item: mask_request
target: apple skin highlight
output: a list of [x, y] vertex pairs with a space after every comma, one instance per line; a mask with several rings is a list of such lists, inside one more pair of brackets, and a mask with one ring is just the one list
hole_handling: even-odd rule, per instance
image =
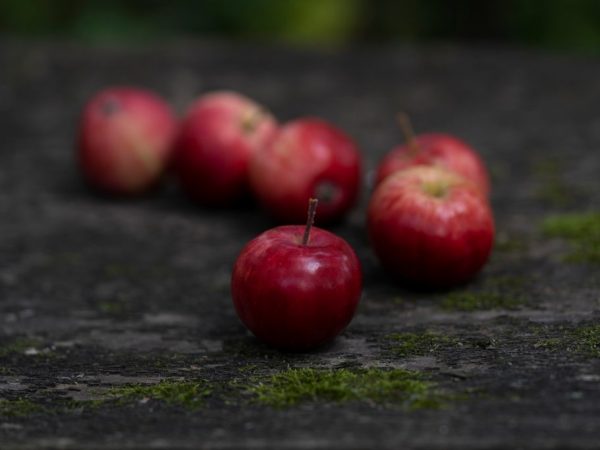
[[248, 164], [253, 153], [267, 144], [272, 138], [277, 128], [277, 122], [269, 112], [251, 99], [232, 91], [217, 91], [202, 96], [191, 106], [183, 120], [177, 140], [173, 169], [184, 191], [193, 199], [203, 205], [221, 206], [229, 204], [241, 198], [249, 192], [248, 179]]
[[302, 223], [306, 216], [306, 204], [309, 198], [319, 198], [318, 224], [327, 223], [341, 219], [355, 204], [359, 193], [361, 174], [361, 158], [355, 143], [343, 132], [325, 121], [314, 118], [303, 118], [288, 123], [282, 126], [274, 139], [269, 144], [255, 153], [250, 163], [250, 179], [252, 188], [261, 205], [271, 216], [284, 223]]
[[143, 193], [157, 184], [167, 168], [172, 151], [177, 127], [176, 119], [168, 105], [154, 93], [137, 88], [127, 87], [112, 87], [98, 93], [86, 103], [81, 115], [77, 145], [78, 162], [86, 180], [95, 189], [112, 195], [134, 195]]
[[376, 174], [376, 185], [380, 184], [383, 180], [393, 173], [415, 166], [439, 166], [456, 173], [474, 182], [486, 196], [490, 194], [490, 187], [489, 176], [483, 162], [476, 152], [465, 142], [451, 135], [440, 133], [425, 133], [414, 137], [414, 147], [409, 143], [397, 146], [384, 156], [378, 167]]
[[414, 167], [394, 174], [385, 179], [375, 190], [368, 207], [367, 220], [369, 238], [376, 255], [385, 269], [398, 279], [426, 287], [447, 287], [464, 283], [470, 279], [481, 269], [488, 259], [492, 249], [494, 238], [494, 223], [491, 210], [485, 197], [474, 183], [444, 169], [433, 167]]
[[233, 269], [231, 286], [234, 305], [240, 319], [257, 338], [276, 348], [299, 351], [312, 349], [332, 340], [350, 323], [360, 299], [362, 286], [362, 275], [359, 261], [354, 251], [346, 241], [327, 231], [313, 227], [307, 245], [302, 244], [305, 226], [282, 226], [267, 231], [248, 243], [239, 256]]

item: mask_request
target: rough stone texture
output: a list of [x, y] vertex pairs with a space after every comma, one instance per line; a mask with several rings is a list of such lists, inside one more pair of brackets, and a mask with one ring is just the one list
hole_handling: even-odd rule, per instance
[[[0, 447], [124, 448], [128, 447], [279, 448], [593, 448], [600, 441], [600, 359], [562, 343], [561, 337], [583, 325], [600, 323], [600, 267], [562, 262], [569, 244], [541, 236], [538, 223], [550, 213], [600, 210], [600, 112], [600, 60], [495, 48], [421, 47], [360, 48], [341, 52], [261, 48], [215, 43], [173, 43], [150, 48], [117, 49], [3, 41], [0, 47], [0, 399], [28, 399], [46, 406], [43, 410], [15, 417], [0, 415]], [[93, 91], [112, 83], [140, 84], [161, 92], [181, 111], [196, 94], [215, 88], [237, 89], [267, 104], [283, 120], [307, 114], [318, 115], [337, 123], [358, 139], [369, 169], [400, 137], [393, 114], [400, 109], [410, 112], [418, 130], [446, 130], [465, 138], [481, 151], [493, 174], [493, 205], [497, 220], [499, 246], [482, 274], [463, 290], [501, 290], [524, 300], [517, 309], [468, 312], [446, 310], [440, 307], [446, 292], [414, 292], [395, 284], [382, 273], [367, 245], [363, 223], [367, 193], [346, 222], [333, 229], [355, 246], [363, 264], [366, 282], [361, 306], [352, 324], [334, 344], [311, 354], [283, 354], [264, 347], [248, 335], [235, 316], [229, 296], [229, 269], [244, 243], [273, 224], [252, 206], [223, 211], [205, 210], [190, 204], [173, 185], [140, 200], [114, 201], [91, 194], [80, 181], [73, 160], [73, 143], [79, 107]], [[392, 405], [308, 403], [282, 410], [259, 405], [228, 386], [232, 380], [274, 373], [289, 367], [399, 367], [422, 371], [444, 389], [463, 396], [443, 409], [409, 411]], [[111, 387], [175, 378], [215, 380], [223, 387], [208, 398], [204, 407], [191, 411], [159, 402], [55, 408], [59, 402], [92, 400]], [[399, 356], [388, 334], [428, 330], [452, 337], [457, 345], [443, 345], [424, 355]]]

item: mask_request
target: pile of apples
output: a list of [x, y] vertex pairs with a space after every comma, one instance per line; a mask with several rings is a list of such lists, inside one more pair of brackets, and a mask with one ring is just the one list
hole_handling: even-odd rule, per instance
[[[268, 110], [245, 96], [229, 91], [210, 92], [197, 99], [179, 121], [166, 103], [154, 93], [131, 87], [114, 87], [99, 92], [83, 107], [77, 149], [80, 167], [90, 186], [112, 195], [137, 195], [155, 188], [167, 173], [177, 179], [183, 191], [202, 206], [228, 206], [252, 194], [267, 213], [280, 222], [307, 224], [282, 226], [266, 231], [246, 245], [234, 265], [231, 282], [233, 302], [241, 321], [259, 338], [274, 347], [303, 351], [330, 341], [350, 323], [361, 296], [362, 278], [359, 260], [349, 243], [330, 232], [313, 226], [316, 215], [319, 225], [340, 221], [355, 204], [360, 191], [362, 165], [360, 153], [354, 141], [341, 130], [319, 118], [302, 118], [280, 125]], [[431, 133], [414, 136], [407, 116], [398, 116], [407, 141], [386, 155], [377, 169], [375, 186], [367, 210], [367, 229], [371, 245], [383, 268], [397, 281], [428, 288], [448, 287], [468, 281], [483, 267], [491, 253], [494, 237], [494, 221], [489, 203], [490, 181], [484, 164], [475, 151], [462, 140], [446, 134]]]

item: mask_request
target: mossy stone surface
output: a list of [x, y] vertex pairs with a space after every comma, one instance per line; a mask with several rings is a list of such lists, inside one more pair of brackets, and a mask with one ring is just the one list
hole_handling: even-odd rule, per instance
[[572, 213], [559, 215], [555, 215], [545, 218], [541, 227], [545, 236], [555, 238], [561, 238], [567, 240], [571, 244], [571, 248], [565, 256], [565, 261], [582, 262], [600, 264], [600, 210], [596, 212], [580, 213]]
[[[136, 48], [92, 47], [66, 42], [22, 42], [0, 38], [0, 368], [0, 448], [323, 448], [356, 449], [595, 448], [600, 440], [600, 392], [598, 338], [600, 319], [600, 274], [596, 260], [600, 136], [597, 129], [600, 61], [486, 46], [426, 45], [372, 46], [325, 51], [225, 42], [156, 42]], [[220, 209], [205, 209], [189, 201], [168, 176], [157, 189], [140, 198], [114, 199], [98, 195], [85, 187], [73, 158], [76, 129], [82, 104], [95, 92], [117, 82], [154, 90], [182, 113], [201, 92], [225, 88], [240, 91], [270, 108], [282, 123], [308, 114], [323, 117], [354, 137], [364, 157], [365, 178], [359, 202], [346, 219], [329, 227], [355, 248], [364, 272], [364, 294], [354, 320], [334, 342], [307, 353], [286, 353], [267, 347], [251, 336], [236, 317], [229, 291], [231, 267], [245, 243], [276, 224], [251, 201]], [[368, 175], [387, 151], [402, 141], [394, 121], [399, 108], [411, 114], [417, 132], [438, 131], [454, 134], [472, 144], [495, 175], [490, 199], [498, 231], [496, 249], [482, 272], [467, 284], [444, 292], [406, 286], [386, 274], [376, 261], [366, 235], [365, 216], [371, 188]]]
[[125, 402], [129, 401], [152, 400], [156, 400], [164, 402], [168, 405], [175, 405], [184, 407], [190, 409], [195, 409], [201, 406], [204, 400], [213, 390], [204, 382], [165, 380], [153, 385], [131, 385], [116, 387], [110, 390], [109, 395]]
[[289, 407], [305, 402], [332, 402], [336, 403], [353, 402], [373, 402], [391, 405], [400, 405], [410, 409], [429, 408], [438, 408], [443, 404], [444, 396], [436, 391], [433, 384], [425, 380], [421, 374], [400, 369], [364, 369], [360, 370], [340, 369], [320, 369], [305, 368], [301, 369], [291, 369], [275, 374], [263, 381], [248, 388], [256, 397], [258, 403], [276, 407]]
[[41, 412], [43, 410], [40, 406], [25, 398], [19, 398], [15, 399], [0, 399], [0, 418], [19, 418], [28, 416], [32, 414]]
[[423, 332], [415, 332], [393, 333], [386, 337], [393, 342], [392, 347], [394, 352], [399, 356], [405, 357], [416, 356], [422, 356], [434, 353], [441, 348], [459, 344], [456, 339], [446, 334], [427, 330]]

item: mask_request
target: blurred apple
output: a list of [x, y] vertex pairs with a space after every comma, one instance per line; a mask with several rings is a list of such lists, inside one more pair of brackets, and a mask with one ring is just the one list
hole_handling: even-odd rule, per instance
[[345, 215], [356, 202], [360, 186], [361, 158], [355, 143], [343, 132], [325, 121], [314, 118], [302, 118], [283, 125], [273, 140], [254, 154], [250, 166], [250, 178], [251, 186], [259, 201], [267, 212], [280, 221], [292, 223], [302, 223], [306, 213], [306, 204], [309, 198], [318, 198], [320, 207], [318, 221], [324, 223], [340, 219]]
[[182, 187], [190, 196], [201, 204], [212, 205], [226, 205], [240, 198], [248, 191], [248, 166], [251, 156], [268, 143], [276, 131], [277, 123], [271, 114], [257, 103], [242, 95], [233, 92], [223, 91], [210, 93], [201, 97], [191, 106], [183, 120], [177, 140], [175, 157], [173, 167]]
[[77, 148], [79, 162], [82, 172], [91, 186], [107, 193], [122, 195], [135, 195], [146, 191], [158, 183], [168, 164], [177, 127], [176, 119], [168, 105], [154, 93], [134, 87], [111, 87], [96, 94], [85, 106], [81, 116]]
[[463, 283], [471, 278], [481, 269], [488, 259], [492, 249], [494, 238], [494, 224], [492, 212], [485, 197], [475, 184], [459, 175], [442, 168], [424, 166], [410, 168], [390, 175], [375, 189], [369, 204], [367, 216], [369, 238], [376, 255], [385, 269], [399, 279], [427, 287], [444, 287]]

